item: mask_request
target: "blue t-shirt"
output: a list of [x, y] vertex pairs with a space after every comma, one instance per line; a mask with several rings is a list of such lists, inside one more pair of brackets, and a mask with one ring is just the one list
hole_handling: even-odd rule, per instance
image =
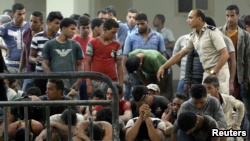
[[30, 26], [28, 22], [25, 22], [24, 26], [20, 27], [15, 26], [13, 22], [14, 21], [7, 23], [0, 26], [0, 34], [2, 37], [6, 45], [9, 50], [9, 57], [5, 57], [6, 63], [7, 66], [18, 67], [20, 63], [20, 59], [22, 51], [23, 44], [23, 40], [22, 33], [24, 30], [29, 28]]

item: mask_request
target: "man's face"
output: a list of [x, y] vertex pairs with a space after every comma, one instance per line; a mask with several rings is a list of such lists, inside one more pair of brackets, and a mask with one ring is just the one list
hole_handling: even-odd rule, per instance
[[192, 28], [196, 28], [196, 26], [200, 19], [201, 18], [196, 16], [196, 11], [195, 10], [191, 10], [189, 14], [188, 15], [187, 21], [188, 25]]
[[134, 27], [136, 25], [135, 18], [135, 17], [137, 13], [133, 13], [129, 12], [128, 13], [126, 17], [127, 22], [130, 27]]
[[159, 25], [160, 20], [156, 17], [154, 17], [153, 24], [154, 27], [158, 27]]
[[113, 99], [112, 92], [112, 91], [109, 87], [107, 90], [106, 99], [108, 100], [112, 100]]
[[17, 81], [14, 82], [8, 87], [16, 91], [17, 92], [18, 92]]
[[16, 10], [14, 14], [13, 13], [13, 18], [15, 22], [19, 23], [23, 23], [25, 18], [25, 9], [21, 9], [23, 10]]
[[104, 31], [106, 38], [110, 40], [114, 39], [115, 36], [116, 38], [116, 34], [118, 30], [118, 28], [113, 28], [109, 30], [105, 29]]
[[146, 94], [147, 95], [143, 95], [139, 101], [135, 102], [136, 106], [140, 107], [142, 104], [148, 104], [148, 95]]
[[86, 37], [88, 37], [90, 32], [90, 24], [85, 26], [80, 26], [79, 28], [81, 36]]
[[48, 82], [46, 86], [46, 93], [48, 100], [59, 100], [57, 98], [61, 96], [62, 93], [61, 90], [60, 90], [56, 88], [56, 84], [54, 83]]
[[62, 32], [65, 36], [66, 38], [70, 38], [70, 39], [75, 35], [76, 29], [76, 25], [72, 24], [68, 27], [64, 27], [62, 28]]
[[103, 30], [103, 25], [102, 23], [99, 27], [95, 27], [95, 29], [98, 37], [99, 36], [102, 34]]
[[38, 31], [41, 29], [43, 22], [39, 19], [41, 18], [31, 15], [30, 18], [30, 27], [32, 31]]
[[238, 23], [239, 15], [235, 13], [237, 12], [234, 10], [226, 10], [226, 17], [227, 25], [232, 26], [233, 25], [237, 25]]
[[172, 110], [174, 115], [178, 115], [177, 114], [181, 106], [184, 101], [184, 100], [178, 98], [174, 98], [172, 104]]
[[104, 23], [108, 18], [108, 14], [105, 14], [101, 12], [100, 14], [99, 12], [98, 18], [100, 18]]
[[248, 25], [246, 25], [246, 30], [249, 34], [250, 32], [250, 26]]
[[206, 102], [207, 98], [208, 97], [203, 97], [199, 99], [196, 99], [192, 97], [192, 102], [195, 106], [196, 105], [197, 108], [200, 109], [203, 107]]
[[138, 28], [138, 32], [141, 34], [146, 33], [148, 28], [148, 21], [142, 20], [136, 20], [136, 24]]
[[57, 19], [52, 20], [54, 21], [48, 21], [47, 26], [48, 24], [48, 29], [54, 33], [57, 33], [60, 27], [60, 24], [61, 20]]
[[206, 86], [207, 93], [211, 94], [212, 96], [216, 96], [218, 93], [218, 88], [214, 87], [215, 86], [211, 83], [205, 83], [205, 88]]

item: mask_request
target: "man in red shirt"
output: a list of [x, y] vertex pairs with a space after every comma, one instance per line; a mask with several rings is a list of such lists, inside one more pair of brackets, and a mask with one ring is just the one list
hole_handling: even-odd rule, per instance
[[[91, 20], [86, 16], [80, 16], [77, 22], [77, 27], [80, 32], [79, 36], [74, 36], [72, 39], [76, 41], [81, 45], [84, 56], [86, 56], [86, 52], [87, 44], [91, 39], [92, 41], [92, 37], [89, 36], [90, 32], [91, 25], [90, 24]], [[86, 81], [84, 78], [81, 84], [79, 92], [80, 100], [87, 100], [89, 99], [87, 94], [87, 90]], [[86, 60], [84, 59], [82, 59], [84, 66], [84, 71], [86, 71]]]
[[[99, 37], [95, 38], [88, 43], [86, 51], [86, 71], [92, 71], [101, 73], [106, 75], [112, 80], [115, 82], [119, 82], [120, 86], [123, 86], [123, 82], [122, 61], [122, 50], [119, 43], [118, 42], [113, 40], [116, 36], [117, 30], [118, 32], [119, 25], [116, 21], [112, 19], [109, 19], [105, 21], [103, 25], [103, 29], [104, 29], [102, 33]], [[107, 87], [106, 83], [103, 82], [99, 80], [93, 80], [87, 79], [87, 93], [90, 95], [94, 88], [99, 88], [103, 90], [104, 91], [106, 91], [108, 87]]]

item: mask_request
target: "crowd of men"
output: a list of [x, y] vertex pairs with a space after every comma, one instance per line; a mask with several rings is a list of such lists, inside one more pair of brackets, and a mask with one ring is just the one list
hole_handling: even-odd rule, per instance
[[[50, 11], [45, 21], [45, 16], [39, 11], [32, 12], [29, 21], [25, 21], [25, 6], [20, 3], [15, 3], [10, 10], [5, 10], [0, 17], [0, 59], [1, 63], [0, 72], [5, 73], [34, 73], [67, 72], [71, 73], [89, 71], [98, 72], [107, 76], [114, 82], [119, 94], [119, 108], [120, 140], [135, 141], [149, 140], [196, 141], [213, 141], [250, 140], [250, 58], [250, 14], [240, 18], [238, 5], [229, 5], [226, 9], [226, 24], [217, 28], [215, 22], [211, 17], [207, 17], [201, 9], [193, 9], [188, 13], [187, 24], [194, 30], [182, 36], [175, 42], [172, 31], [164, 27], [165, 19], [164, 14], [156, 14], [153, 23], [156, 30], [150, 28], [147, 15], [138, 11], [134, 8], [128, 8], [125, 24], [118, 20], [115, 6], [108, 6], [98, 11], [96, 17], [92, 19], [87, 13], [81, 15], [73, 14], [68, 18], [64, 17], [60, 11]], [[30, 140], [42, 141], [49, 137], [53, 140], [68, 140], [68, 134], [72, 134], [72, 141], [89, 141], [91, 134], [97, 140], [112, 140], [112, 113], [111, 106], [95, 105], [92, 112], [88, 106], [81, 105], [72, 107], [64, 106], [56, 106], [50, 107], [50, 125], [46, 125], [45, 107], [29, 107], [28, 112], [29, 126], [29, 136]], [[68, 79], [5, 79], [0, 82], [0, 86], [6, 94], [0, 98], [4, 101], [87, 100], [114, 100], [112, 90], [103, 80], [88, 78]], [[24, 107], [8, 107], [8, 119], [3, 119], [3, 109], [0, 109], [1, 116], [0, 121], [2, 127], [4, 122], [8, 122], [8, 135], [10, 140], [24, 140], [25, 134]], [[173, 71], [171, 66], [179, 63], [181, 72], [176, 95], [173, 89]], [[230, 130], [245, 133], [241, 136], [225, 134]], [[224, 131], [222, 135], [212, 136], [213, 129]], [[3, 140], [4, 128], [0, 130], [0, 140]], [[68, 133], [68, 124], [71, 124], [71, 133]], [[89, 116], [94, 117], [94, 121], [89, 121]], [[50, 127], [50, 134], [45, 130]], [[93, 133], [89, 130], [92, 125]], [[42, 25], [46, 24], [45, 30]]]

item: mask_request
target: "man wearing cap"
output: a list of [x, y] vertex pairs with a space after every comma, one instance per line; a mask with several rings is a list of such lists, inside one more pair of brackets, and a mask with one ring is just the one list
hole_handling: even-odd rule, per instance
[[158, 85], [156, 84], [150, 84], [148, 85], [147, 86], [148, 90], [148, 94], [151, 95], [160, 95], [160, 89]]

